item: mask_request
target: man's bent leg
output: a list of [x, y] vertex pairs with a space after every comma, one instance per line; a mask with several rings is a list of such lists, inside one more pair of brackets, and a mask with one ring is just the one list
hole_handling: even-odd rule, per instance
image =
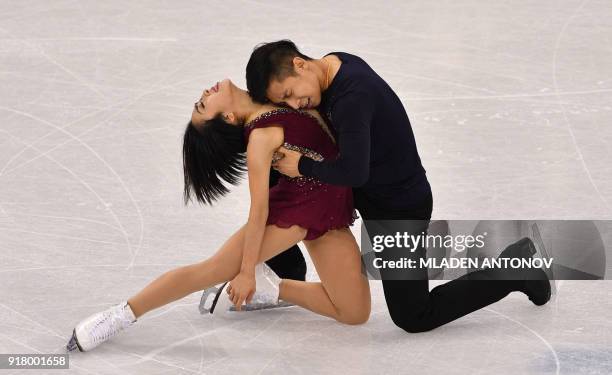
[[519, 282], [515, 280], [497, 280], [493, 270], [488, 269], [480, 271], [476, 271], [436, 287], [429, 292], [427, 280], [382, 280], [387, 305], [392, 319], [395, 324], [406, 331], [412, 333], [428, 331], [450, 322], [498, 301], [513, 291], [519, 290]]
[[[396, 270], [398, 269], [381, 270], [381, 274], [385, 298], [391, 318], [397, 326], [411, 333], [427, 331], [450, 322], [500, 300], [513, 291], [521, 290], [520, 281], [514, 280], [500, 280], [500, 276], [495, 270], [487, 269], [470, 273], [429, 290], [429, 284], [427, 268], [417, 267], [413, 269]], [[423, 206], [410, 211], [397, 211], [383, 210], [370, 204], [366, 201], [359, 199], [361, 213], [369, 235], [382, 231], [389, 235], [398, 227], [412, 235], [427, 234], [427, 224], [431, 214], [432, 200], [424, 201]], [[412, 252], [405, 249], [386, 249], [376, 255], [384, 260], [397, 260], [404, 257], [418, 262], [422, 259], [426, 259], [426, 249], [420, 246]], [[381, 220], [421, 220], [422, 226], [416, 221], [411, 221], [412, 225], [392, 225], [386, 228]], [[371, 219], [371, 225], [367, 224]]]

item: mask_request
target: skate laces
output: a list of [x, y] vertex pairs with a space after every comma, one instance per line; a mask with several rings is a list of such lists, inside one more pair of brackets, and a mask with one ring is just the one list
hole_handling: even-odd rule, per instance
[[[103, 312], [103, 318], [96, 322], [96, 323], [92, 329], [91, 335], [96, 342], [105, 340], [111, 337], [132, 323], [130, 319], [125, 317], [123, 309], [114, 307], [109, 311]], [[108, 322], [110, 324], [104, 324]]]

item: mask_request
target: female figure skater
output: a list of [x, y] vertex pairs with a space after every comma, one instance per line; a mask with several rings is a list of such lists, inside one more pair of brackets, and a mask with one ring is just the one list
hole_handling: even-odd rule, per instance
[[[227, 79], [204, 91], [195, 107], [184, 135], [183, 160], [185, 186], [184, 199], [187, 205], [192, 190], [199, 202], [209, 204], [229, 191], [223, 181], [235, 184], [245, 168], [245, 152], [251, 201], [248, 221], [229, 238], [213, 256], [203, 261], [166, 272], [129, 299], [104, 311], [91, 315], [76, 326], [66, 348], [70, 351], [89, 351], [132, 325], [145, 313], [195, 292], [229, 280], [227, 293], [238, 311], [245, 302], [275, 304], [281, 299], [346, 324], [362, 324], [368, 320], [370, 312], [370, 291], [366, 276], [362, 274], [359, 248], [348, 226], [355, 221], [351, 188], [326, 184], [310, 177], [281, 177], [278, 184], [269, 189], [269, 175], [274, 153], [281, 145], [289, 149], [298, 150], [314, 160], [335, 159], [338, 155], [338, 150], [331, 135], [316, 111], [306, 112], [255, 103], [248, 94]], [[305, 245], [322, 282], [306, 282], [279, 278], [263, 262], [302, 240]]]

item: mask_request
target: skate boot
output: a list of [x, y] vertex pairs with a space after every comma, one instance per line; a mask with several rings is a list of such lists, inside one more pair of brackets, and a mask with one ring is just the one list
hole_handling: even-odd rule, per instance
[[[551, 287], [550, 277], [546, 271], [538, 268], [539, 269], [520, 269], [520, 277], [522, 283], [520, 289], [524, 293], [528, 296], [529, 300], [538, 306], [544, 305], [550, 300], [552, 292]], [[544, 257], [548, 256], [542, 244], [539, 245], [540, 248], [538, 252], [538, 246], [529, 237], [525, 237], [507, 247], [499, 257], [520, 258], [532, 258], [536, 253], [540, 253]]]
[[[526, 294], [533, 303], [538, 306], [546, 304], [551, 299], [551, 283], [546, 271], [540, 268], [522, 268], [514, 270], [507, 270], [505, 273], [511, 278], [520, 282], [519, 290]], [[525, 237], [507, 247], [500, 255], [500, 257], [515, 258], [523, 258], [527, 259], [533, 257], [538, 251], [537, 247], [529, 237]], [[542, 248], [540, 252], [544, 251]]]
[[[250, 302], [243, 305], [241, 311], [250, 311], [293, 306], [293, 304], [279, 300], [279, 285], [281, 280], [270, 267], [263, 263], [257, 265], [255, 270], [256, 280], [256, 290]], [[212, 287], [207, 289], [203, 292], [199, 306], [199, 310], [201, 314], [209, 313], [211, 314], [229, 316], [239, 312], [227, 296], [227, 289], [230, 283], [227, 282], [218, 287]]]
[[512, 258], [527, 259], [532, 257], [536, 252], [536, 248], [530, 238], [525, 237], [508, 246], [501, 252], [498, 258]]
[[[552, 293], [551, 283], [549, 275], [541, 268], [519, 267], [521, 268], [505, 268], [495, 270], [495, 279], [512, 281], [514, 285], [514, 290], [523, 292], [535, 305], [540, 306], [545, 304], [550, 300]], [[522, 259], [528, 260], [538, 254], [543, 254], [545, 250], [537, 245], [528, 237], [524, 237], [506, 247], [497, 258]]]
[[106, 341], [133, 324], [137, 320], [128, 303], [125, 301], [106, 310], [92, 315], [80, 322], [73, 330], [73, 334], [66, 347], [67, 351], [76, 351], [77, 349], [82, 352], [89, 351]]
[[526, 276], [525, 280], [522, 280], [522, 286], [521, 291], [527, 295], [530, 301], [532, 301], [535, 305], [540, 306], [545, 304], [551, 299], [551, 284], [547, 275], [542, 269], [539, 268], [535, 269], [530, 269], [524, 270]]

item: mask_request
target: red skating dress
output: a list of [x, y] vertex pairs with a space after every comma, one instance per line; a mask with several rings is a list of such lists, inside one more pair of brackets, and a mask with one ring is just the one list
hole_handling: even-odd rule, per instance
[[[304, 240], [311, 240], [321, 236], [329, 230], [348, 227], [358, 217], [354, 209], [352, 191], [350, 187], [327, 184], [320, 181], [314, 177], [305, 176], [292, 178], [282, 175], [277, 184], [270, 189], [269, 198], [269, 211], [267, 225], [273, 224], [279, 227], [286, 228], [296, 224], [308, 230]], [[318, 161], [334, 159], [338, 157], [338, 149], [327, 129], [323, 128], [316, 117], [306, 112], [283, 108], [279, 108], [265, 113], [255, 118], [244, 126], [245, 136], [247, 144], [250, 133], [253, 129], [278, 125], [282, 126], [284, 130], [284, 147], [305, 154], [301, 157], [309, 157]]]

